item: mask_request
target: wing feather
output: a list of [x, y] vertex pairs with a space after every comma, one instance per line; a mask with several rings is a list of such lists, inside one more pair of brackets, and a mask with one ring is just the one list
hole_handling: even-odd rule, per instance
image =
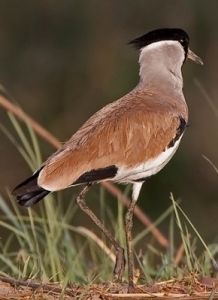
[[[113, 103], [108, 105], [94, 115], [76, 132], [66, 144], [46, 161], [39, 175], [38, 184], [45, 189], [52, 191], [63, 189], [78, 182], [83, 183], [87, 181], [78, 179], [85, 178], [85, 174], [98, 170], [102, 170], [111, 166], [118, 168], [122, 166], [127, 167], [131, 167], [155, 157], [163, 151], [178, 134], [178, 129], [181, 124], [181, 118], [187, 121], [187, 108], [183, 100], [174, 105], [172, 99], [160, 101], [161, 95], [153, 93], [133, 93]], [[100, 177], [101, 172], [98, 172], [98, 180], [104, 180], [108, 178], [114, 178], [111, 175], [107, 177], [103, 171], [104, 176]]]

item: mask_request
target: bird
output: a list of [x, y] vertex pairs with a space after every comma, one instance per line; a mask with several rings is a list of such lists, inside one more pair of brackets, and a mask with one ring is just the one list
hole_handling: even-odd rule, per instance
[[176, 152], [186, 128], [188, 120], [188, 109], [183, 92], [183, 84], [182, 67], [188, 59], [202, 65], [202, 59], [189, 49], [189, 36], [186, 31], [180, 28], [160, 28], [145, 33], [129, 42], [133, 46], [139, 51], [139, 81], [133, 90], [117, 100], [108, 104], [98, 111], [87, 120], [58, 151], [53, 154], [28, 178], [15, 187], [12, 193], [20, 205], [29, 207], [43, 199], [47, 194], [81, 184], [82, 188], [76, 199], [78, 205], [102, 231], [114, 247], [116, 258], [114, 273], [117, 280], [122, 281], [125, 264], [124, 250], [103, 223], [85, 203], [85, 196], [91, 185], [104, 181], [110, 181], [116, 183], [132, 183], [132, 195], [130, 204], [126, 213], [125, 220], [128, 278], [128, 291], [132, 291], [135, 287], [134, 282], [134, 260], [132, 248], [132, 233], [134, 208], [139, 196], [143, 183], [150, 177], [162, 170]]

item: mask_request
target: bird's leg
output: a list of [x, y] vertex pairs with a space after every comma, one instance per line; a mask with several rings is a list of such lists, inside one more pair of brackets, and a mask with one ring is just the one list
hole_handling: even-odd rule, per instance
[[133, 218], [134, 208], [139, 195], [140, 190], [143, 183], [142, 182], [138, 182], [133, 184], [133, 189], [132, 198], [125, 217], [125, 227], [126, 235], [127, 253], [128, 273], [128, 292], [132, 292], [134, 289], [134, 261], [132, 245], [132, 236]]
[[125, 261], [124, 250], [119, 244], [113, 237], [111, 233], [106, 229], [104, 225], [97, 217], [93, 212], [86, 204], [84, 199], [85, 195], [89, 188], [89, 184], [83, 188], [79, 194], [76, 199], [77, 203], [82, 210], [88, 215], [95, 224], [111, 242], [115, 249], [116, 255], [116, 261], [114, 269], [114, 275], [118, 281], [121, 281], [122, 279], [123, 274], [125, 266]]

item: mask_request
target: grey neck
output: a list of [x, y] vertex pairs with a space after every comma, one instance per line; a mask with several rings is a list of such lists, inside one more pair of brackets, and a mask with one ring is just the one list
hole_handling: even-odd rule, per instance
[[182, 93], [183, 83], [181, 68], [183, 64], [184, 58], [184, 51], [182, 47], [178, 42], [172, 41], [162, 41], [150, 45], [142, 49], [139, 57], [140, 71], [139, 73], [140, 77], [139, 88], [158, 88], [158, 90], [163, 90], [163, 91], [171, 89], [178, 93]]

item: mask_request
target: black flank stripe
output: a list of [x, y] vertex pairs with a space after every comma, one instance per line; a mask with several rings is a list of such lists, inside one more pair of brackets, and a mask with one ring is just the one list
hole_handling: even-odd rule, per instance
[[115, 177], [117, 173], [118, 169], [118, 168], [114, 165], [103, 168], [95, 169], [88, 172], [86, 172], [79, 177], [73, 184], [89, 183], [98, 181]]
[[179, 118], [180, 120], [180, 124], [178, 128], [177, 129], [175, 137], [174, 137], [168, 145], [167, 148], [169, 148], [174, 146], [176, 142], [183, 133], [185, 129], [187, 126], [187, 124], [185, 120], [181, 117]]

